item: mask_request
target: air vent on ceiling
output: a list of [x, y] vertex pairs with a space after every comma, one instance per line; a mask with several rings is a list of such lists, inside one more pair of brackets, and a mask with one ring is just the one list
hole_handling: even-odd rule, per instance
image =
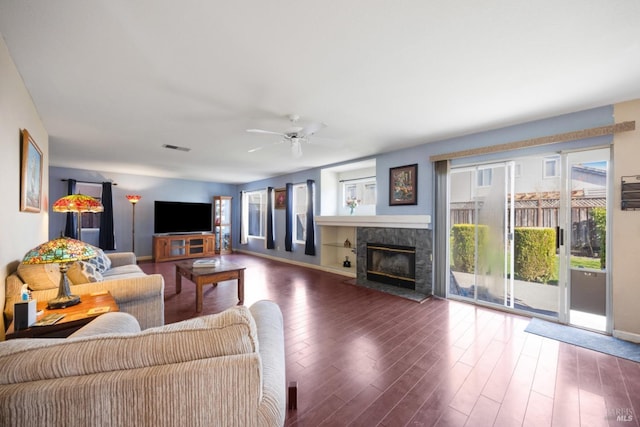
[[165, 144], [161, 147], [169, 149], [182, 151], [187, 152], [188, 152], [192, 149], [185, 147], [176, 146], [174, 145]]

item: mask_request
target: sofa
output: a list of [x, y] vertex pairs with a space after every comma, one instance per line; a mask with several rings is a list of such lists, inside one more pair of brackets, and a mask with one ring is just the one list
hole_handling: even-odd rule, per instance
[[[98, 256], [91, 260], [73, 263], [67, 274], [70, 282], [70, 290], [72, 294], [80, 295], [105, 290], [111, 293], [119, 307], [120, 311], [134, 315], [142, 329], [164, 325], [164, 277], [160, 274], [146, 275], [137, 264], [135, 254], [131, 252], [106, 253], [96, 247]], [[6, 330], [13, 318], [14, 303], [20, 300], [21, 289], [24, 283], [28, 284], [32, 298], [38, 301], [47, 301], [56, 297], [58, 292], [60, 277], [59, 264], [40, 264], [28, 265], [21, 263], [15, 272], [6, 277], [5, 301], [1, 301], [5, 316], [0, 316], [2, 331]]]
[[217, 314], [200, 317], [142, 331], [134, 317], [125, 313], [110, 312], [100, 316], [66, 339], [15, 339], [0, 343], [0, 418], [4, 425], [19, 426], [243, 426], [280, 426], [284, 424], [286, 398], [283, 323], [281, 311], [273, 301], [262, 300], [249, 307], [236, 306]]

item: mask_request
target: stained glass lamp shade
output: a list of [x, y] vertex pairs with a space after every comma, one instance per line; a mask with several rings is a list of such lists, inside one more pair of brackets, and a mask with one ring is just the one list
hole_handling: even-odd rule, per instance
[[90, 213], [101, 212], [104, 210], [103, 206], [100, 201], [90, 196], [82, 194], [73, 194], [71, 195], [65, 196], [59, 199], [54, 203], [52, 208], [54, 212], [73, 212], [77, 213], [77, 235], [78, 239], [81, 239], [81, 230], [82, 226], [81, 215], [84, 212], [92, 212]]
[[42, 244], [28, 252], [24, 257], [22, 262], [26, 264], [39, 264], [58, 263], [61, 275], [58, 293], [57, 297], [48, 302], [48, 308], [52, 309], [68, 307], [80, 303], [80, 298], [76, 295], [71, 295], [68, 279], [66, 274], [71, 262], [84, 260], [92, 258], [97, 255], [94, 249], [90, 246], [81, 241], [65, 237], [61, 237]]

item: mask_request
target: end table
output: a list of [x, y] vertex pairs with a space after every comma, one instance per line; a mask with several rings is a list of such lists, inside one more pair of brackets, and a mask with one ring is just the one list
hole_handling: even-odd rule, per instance
[[54, 324], [45, 326], [34, 326], [16, 331], [12, 322], [6, 332], [6, 339], [21, 338], [64, 338], [70, 335], [81, 327], [87, 324], [96, 317], [107, 312], [120, 310], [112, 295], [107, 290], [93, 293], [84, 295], [80, 295], [81, 302], [73, 306], [61, 309], [55, 309], [51, 310], [47, 309], [47, 301], [38, 301], [36, 310], [44, 312], [35, 319], [39, 320], [46, 315], [54, 313], [64, 314], [64, 317]]

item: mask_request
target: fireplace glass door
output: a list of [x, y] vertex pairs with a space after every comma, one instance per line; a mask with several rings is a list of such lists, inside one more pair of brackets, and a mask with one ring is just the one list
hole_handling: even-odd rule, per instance
[[513, 308], [513, 261], [513, 232], [510, 227], [514, 220], [509, 217], [513, 212], [512, 205], [514, 198], [513, 162], [506, 162], [453, 169], [450, 175], [450, 278], [449, 295], [456, 296], [492, 305], [499, 305]]

